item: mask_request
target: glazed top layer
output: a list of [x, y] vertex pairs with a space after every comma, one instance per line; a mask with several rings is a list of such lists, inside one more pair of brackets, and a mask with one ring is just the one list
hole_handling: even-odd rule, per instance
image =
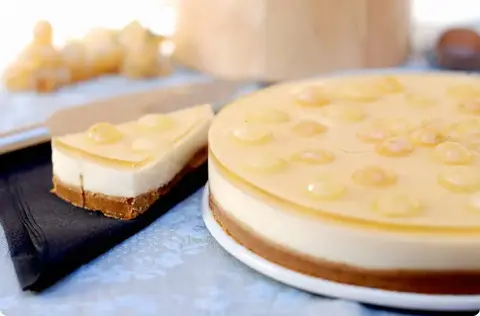
[[371, 75], [332, 78], [323, 80], [284, 84], [272, 87], [236, 100], [218, 114], [210, 129], [209, 142], [212, 157], [231, 176], [241, 180], [251, 188], [297, 209], [320, 217], [327, 216], [352, 222], [433, 229], [480, 230], [480, 78], [476, 76], [431, 73], [425, 74]]
[[95, 124], [84, 132], [53, 138], [53, 145], [72, 154], [76, 154], [86, 159], [96, 160], [100, 163], [121, 168], [139, 168], [159, 159], [174, 148], [176, 144], [186, 137], [197, 125], [213, 117], [213, 112], [210, 105], [201, 105], [165, 114], [149, 114], [136, 120], [117, 125], [103, 122]]

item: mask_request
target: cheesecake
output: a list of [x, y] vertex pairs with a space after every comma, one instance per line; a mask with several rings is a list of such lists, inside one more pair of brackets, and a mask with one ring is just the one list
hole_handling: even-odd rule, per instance
[[149, 114], [135, 120], [116, 125], [105, 122], [95, 124], [83, 132], [52, 138], [53, 193], [62, 199], [76, 206], [94, 211], [99, 211], [107, 216], [125, 220], [132, 219], [145, 212], [157, 200], [166, 193], [187, 173], [202, 165], [206, 161], [208, 130], [213, 117], [211, 105], [200, 105], [164, 114]]
[[282, 83], [240, 98], [225, 107], [215, 118], [209, 132], [209, 204], [216, 220], [232, 238], [263, 258], [292, 270], [315, 277], [345, 284], [395, 291], [431, 294], [480, 294], [480, 78], [474, 75], [433, 72], [429, 73], [378, 74], [338, 76], [323, 79]]

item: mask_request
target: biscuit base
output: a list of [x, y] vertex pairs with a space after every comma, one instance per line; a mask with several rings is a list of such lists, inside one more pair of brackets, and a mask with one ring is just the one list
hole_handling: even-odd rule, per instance
[[133, 219], [148, 210], [150, 206], [164, 195], [168, 193], [184, 176], [201, 166], [207, 159], [207, 150], [202, 148], [192, 159], [170, 182], [156, 189], [134, 197], [124, 197], [110, 196], [100, 193], [85, 191], [82, 188], [70, 186], [61, 182], [57, 177], [53, 176], [53, 188], [51, 192], [60, 198], [70, 203], [75, 206], [83, 208], [92, 211], [98, 211], [108, 217], [125, 220]]
[[[463, 295], [480, 294], [480, 271], [432, 271], [410, 270], [371, 270], [328, 261], [297, 253], [266, 240], [236, 221], [221, 208], [215, 200], [214, 196], [210, 193], [209, 200], [209, 205], [215, 219], [225, 232], [242, 245], [263, 258], [292, 270], [308, 275], [335, 282], [352, 285], [401, 292], [428, 294], [450, 294]], [[382, 253], [378, 255], [380, 261]]]

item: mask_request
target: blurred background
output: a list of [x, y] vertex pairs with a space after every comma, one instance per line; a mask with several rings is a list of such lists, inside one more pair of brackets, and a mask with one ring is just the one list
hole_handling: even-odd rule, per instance
[[13, 1], [0, 1], [0, 38], [4, 39], [0, 53], [0, 67], [4, 68], [6, 63], [12, 60], [21, 49], [30, 41], [35, 23], [40, 20], [48, 20], [54, 29], [54, 41], [56, 45], [61, 45], [70, 39], [83, 37], [91, 28], [101, 27], [117, 29], [121, 28], [133, 20], [137, 20], [147, 27], [160, 34], [171, 35], [173, 31], [175, 19], [175, 13], [172, 6], [171, 0], [134, 0], [112, 1], [87, 0], [79, 1], [44, 0], [40, 1], [30, 0], [17, 0]]
[[[12, 60], [15, 56], [30, 39], [35, 22], [42, 19], [50, 21], [55, 30], [54, 39], [56, 44], [60, 45], [69, 39], [83, 36], [88, 30], [94, 27], [121, 28], [133, 20], [137, 20], [155, 32], [166, 35], [170, 35], [174, 32], [175, 14], [173, 6], [174, 0], [139, 0], [105, 1], [94, 0], [72, 1], [48, 0], [37, 1], [33, 0], [16, 0], [14, 1], [0, 1], [0, 37], [3, 41], [0, 53], [0, 68], [4, 68], [7, 62]], [[479, 18], [480, 6], [480, 0], [412, 0], [413, 27], [417, 28], [421, 26], [421, 34], [437, 31], [439, 27], [471, 21]]]

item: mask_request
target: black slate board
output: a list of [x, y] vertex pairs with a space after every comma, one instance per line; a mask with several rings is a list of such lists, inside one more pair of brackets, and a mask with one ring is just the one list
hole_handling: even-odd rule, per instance
[[177, 186], [155, 204], [145, 213], [134, 220], [124, 221], [107, 218], [97, 212], [89, 212], [66, 203], [50, 193], [52, 182], [52, 172], [50, 143], [46, 143], [0, 156], [0, 222], [4, 228], [10, 251], [20, 285], [25, 290], [40, 291], [52, 285], [77, 268], [93, 259], [142, 229], [180, 202], [204, 186], [207, 180], [207, 167], [206, 163], [180, 181]]

